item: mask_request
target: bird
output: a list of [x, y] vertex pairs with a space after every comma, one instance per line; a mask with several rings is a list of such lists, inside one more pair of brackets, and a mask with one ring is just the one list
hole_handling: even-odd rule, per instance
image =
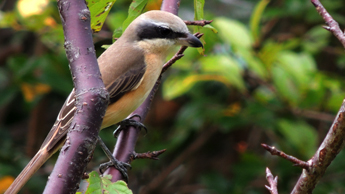
[[[149, 94], [161, 73], [163, 66], [169, 52], [173, 48], [179, 45], [193, 47], [204, 47], [199, 39], [190, 33], [186, 25], [180, 17], [165, 11], [154, 10], [143, 13], [134, 20], [130, 24], [119, 38], [107, 49], [97, 59], [99, 67], [105, 87], [109, 94], [109, 103], [101, 125], [101, 129], [117, 124], [123, 120], [142, 104]], [[62, 107], [54, 124], [36, 155], [31, 160], [14, 181], [4, 194], [13, 194], [18, 193], [25, 184], [42, 165], [57, 151], [61, 148], [66, 139], [67, 132], [76, 111], [75, 100], [75, 89], [73, 89]]]

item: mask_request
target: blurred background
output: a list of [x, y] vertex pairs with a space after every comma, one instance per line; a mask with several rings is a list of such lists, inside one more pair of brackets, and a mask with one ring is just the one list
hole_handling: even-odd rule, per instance
[[[259, 145], [265, 142], [303, 160], [308, 160], [314, 153], [326, 134], [345, 96], [345, 61], [344, 48], [332, 34], [321, 27], [324, 23], [309, 0], [276, 0], [271, 2], [267, 0], [207, 0], [205, 4], [205, 19], [214, 21], [211, 28], [190, 27], [191, 31], [199, 30], [204, 33], [205, 49], [204, 54], [195, 49], [187, 49], [184, 57], [165, 73], [163, 83], [155, 98], [145, 123], [148, 128], [147, 135], [143, 132], [137, 143], [136, 152], [143, 152], [167, 149], [158, 161], [148, 160], [136, 160], [132, 164], [129, 187], [136, 193], [198, 193], [207, 194], [240, 193], [255, 194], [268, 193], [264, 186], [267, 182], [265, 178], [265, 168], [269, 167], [274, 175], [279, 177], [279, 193], [290, 193], [302, 170], [281, 158], [271, 156]], [[60, 19], [56, 6], [56, 1], [46, 0], [3, 0], [0, 5], [0, 193], [3, 192], [37, 151], [54, 122], [59, 110], [73, 86], [63, 45], [64, 38]], [[117, 0], [100, 32], [93, 36], [98, 56], [103, 50], [102, 45], [111, 44], [113, 31], [119, 31], [128, 14], [129, 0]], [[315, 189], [314, 193], [345, 193], [344, 151], [340, 153]], [[57, 157], [55, 154], [36, 174], [21, 193], [41, 193]], [[345, 24], [345, 0], [321, 1], [331, 15], [341, 24]], [[194, 20], [193, 1], [181, 0], [179, 15], [183, 20]], [[99, 164], [108, 160], [98, 146], [88, 170], [97, 170]], [[116, 126], [102, 131], [101, 136], [112, 149], [116, 141], [111, 135]], [[149, 0], [145, 10], [160, 9], [161, 0]]]

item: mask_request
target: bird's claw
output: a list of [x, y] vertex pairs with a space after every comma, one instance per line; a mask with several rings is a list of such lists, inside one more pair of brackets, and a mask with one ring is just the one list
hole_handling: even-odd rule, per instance
[[139, 117], [140, 121], [141, 120], [141, 116], [136, 114], [118, 123], [119, 126], [117, 127], [113, 133], [114, 137], [117, 138], [119, 134], [124, 128], [125, 127], [129, 126], [133, 126], [142, 130], [143, 128], [147, 134], [147, 129], [145, 125], [144, 125], [140, 122], [133, 119], [135, 117]]
[[99, 166], [99, 170], [102, 175], [105, 171], [107, 169], [112, 166], [114, 166], [121, 174], [126, 182], [128, 182], [128, 179], [127, 168], [130, 168], [131, 170], [131, 165], [127, 163], [123, 162], [120, 161], [115, 159], [116, 158], [111, 158], [109, 162], [104, 163]]
[[102, 175], [103, 173], [103, 172], [111, 166], [114, 166], [122, 175], [125, 181], [128, 182], [128, 179], [127, 168], [131, 168], [131, 165], [127, 163], [123, 162], [120, 161], [115, 158], [110, 151], [106, 146], [102, 139], [98, 136], [98, 142], [110, 161], [106, 163], [100, 165], [99, 170]]

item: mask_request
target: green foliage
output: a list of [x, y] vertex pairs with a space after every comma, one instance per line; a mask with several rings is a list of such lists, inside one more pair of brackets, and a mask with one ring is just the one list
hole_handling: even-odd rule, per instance
[[128, 14], [127, 18], [122, 25], [122, 30], [124, 31], [132, 21], [140, 15], [144, 9], [148, 1], [149, 0], [136, 0], [132, 2], [128, 10]]
[[[104, 193], [109, 194], [133, 194], [133, 192], [128, 188], [127, 184], [123, 181], [118, 181], [114, 183], [111, 182], [111, 175], [107, 175], [107, 176], [102, 177], [96, 172], [94, 171], [89, 173], [89, 177], [87, 180], [88, 183], [87, 190], [83, 193], [88, 194], [100, 194]], [[76, 192], [80, 194], [82, 193], [80, 192]]]
[[297, 151], [301, 155], [306, 157], [310, 157], [315, 153], [317, 141], [317, 134], [313, 127], [303, 121], [296, 121], [292, 122], [289, 120], [285, 120], [281, 119], [283, 120], [278, 120], [277, 123], [279, 131], [283, 134], [283, 139], [285, 140], [280, 142], [286, 142], [290, 144], [293, 148], [293, 150]]
[[249, 49], [253, 43], [252, 37], [250, 35], [249, 31], [244, 24], [241, 23], [237, 21], [222, 17], [220, 18], [215, 18], [213, 24], [219, 31], [219, 35], [221, 39], [236, 49]]
[[194, 0], [194, 19], [197, 20], [203, 20], [204, 18], [204, 8], [205, 0]]
[[107, 18], [109, 12], [116, 1], [117, 0], [87, 0], [86, 2], [91, 14], [91, 30], [92, 28], [93, 32], [97, 32], [100, 31], [106, 18]]
[[[332, 116], [337, 112], [345, 96], [345, 81], [343, 77], [345, 64], [344, 49], [332, 35], [320, 26], [324, 22], [309, 1], [298, 0], [276, 1], [238, 1], [231, 5], [214, 1], [195, 0], [181, 2], [180, 16], [184, 19], [194, 14], [196, 20], [214, 20], [213, 24], [202, 27], [194, 27], [194, 31], [203, 32], [204, 56], [200, 55], [196, 49], [188, 48], [181, 59], [166, 73], [162, 87], [162, 99], [156, 101], [146, 122], [150, 133], [140, 136], [137, 147], [140, 152], [164, 149], [168, 149], [158, 162], [134, 160], [130, 176], [137, 182], [130, 182], [133, 192], [137, 193], [137, 186], [149, 185], [154, 178], [178, 159], [183, 162], [165, 178], [167, 182], [163, 183], [156, 193], [163, 193], [167, 190], [180, 193], [179, 189], [195, 185], [193, 192], [222, 193], [268, 193], [265, 189], [265, 166], [270, 167], [274, 175], [279, 175], [279, 191], [286, 193], [290, 191], [302, 171], [286, 161], [268, 154], [260, 147], [260, 143], [272, 144], [283, 151], [306, 160], [314, 153], [330, 125]], [[0, 153], [0, 178], [7, 175], [16, 176], [29, 159], [22, 156], [27, 128], [28, 123], [35, 123], [34, 118], [42, 118], [34, 114], [42, 98], [49, 95], [49, 100], [57, 95], [66, 96], [73, 87], [63, 47], [63, 30], [54, 3], [49, 3], [46, 8], [36, 15], [24, 16], [19, 9], [0, 13], [0, 27], [11, 31], [12, 37], [5, 39], [2, 47], [14, 53], [0, 59], [4, 61], [0, 67], [0, 136], [2, 137]], [[133, 1], [117, 0], [116, 5], [110, 10], [115, 1], [89, 1], [93, 26], [99, 31], [104, 22], [104, 32], [114, 32], [114, 37], [119, 37], [131, 21], [158, 1], [154, 0]], [[324, 178], [316, 188], [315, 193], [344, 192], [343, 163], [345, 156], [342, 151], [329, 168]], [[91, 172], [87, 193], [114, 193], [118, 192], [131, 193], [124, 182], [110, 183], [109, 177], [99, 177], [97, 173]], [[343, 0], [323, 1], [328, 10], [341, 24], [345, 22], [345, 17], [340, 8], [345, 6]], [[27, 185], [33, 193], [39, 193], [42, 189], [38, 186], [45, 183], [46, 177], [37, 176]], [[96, 149], [92, 166], [96, 166], [106, 160], [103, 153]], [[111, 129], [100, 132], [111, 148], [114, 143]], [[252, 11], [251, 16], [241, 11], [242, 16], [234, 14], [240, 6]], [[13, 45], [21, 45], [21, 51], [12, 51]], [[54, 111], [46, 110], [45, 114], [57, 117]], [[37, 174], [42, 174], [53, 166], [49, 165]], [[212, 129], [217, 129], [215, 133], [204, 136]], [[55, 102], [59, 108], [64, 98]], [[103, 36], [95, 35], [95, 40], [99, 41]], [[106, 43], [111, 43], [110, 36]]]
[[263, 13], [266, 7], [270, 1], [271, 0], [261, 0], [256, 6], [251, 17], [250, 24], [251, 31], [254, 41], [258, 41], [258, 40], [260, 36], [260, 31], [259, 26], [260, 28], [260, 23], [262, 16]]

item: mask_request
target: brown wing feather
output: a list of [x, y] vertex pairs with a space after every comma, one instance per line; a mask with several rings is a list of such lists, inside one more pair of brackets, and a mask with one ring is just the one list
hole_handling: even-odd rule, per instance
[[[74, 116], [76, 110], [75, 103], [75, 90], [73, 89], [71, 93], [65, 102], [61, 109], [56, 121], [53, 126], [42, 145], [41, 148], [46, 147], [47, 151], [49, 151], [54, 148], [61, 139], [64, 138], [68, 131], [68, 129]], [[130, 69], [111, 83], [106, 86], [106, 88], [109, 93], [110, 97], [110, 104], [114, 103], [122, 97], [125, 93], [134, 89], [140, 84], [146, 69], [146, 67], [144, 64], [141, 66], [136, 66], [136, 68]]]
[[132, 90], [136, 88], [140, 83], [142, 79], [146, 69], [146, 68], [145, 64], [134, 69], [131, 69], [108, 85], [106, 88], [109, 93], [109, 98], [110, 96], [109, 102], [110, 104], [114, 103], [119, 99], [127, 92]]
[[[146, 69], [146, 64], [145, 66], [143, 51], [129, 44], [122, 39], [119, 39], [104, 52], [98, 59], [99, 66], [101, 71], [103, 81], [110, 95], [110, 104], [114, 103], [122, 97], [125, 93], [134, 89], [140, 84]], [[76, 110], [75, 103], [75, 91], [74, 88], [62, 107], [55, 123], [50, 131], [41, 147], [42, 148], [46, 147], [47, 151], [52, 150], [66, 135]], [[128, 57], [127, 53], [137, 53]]]

